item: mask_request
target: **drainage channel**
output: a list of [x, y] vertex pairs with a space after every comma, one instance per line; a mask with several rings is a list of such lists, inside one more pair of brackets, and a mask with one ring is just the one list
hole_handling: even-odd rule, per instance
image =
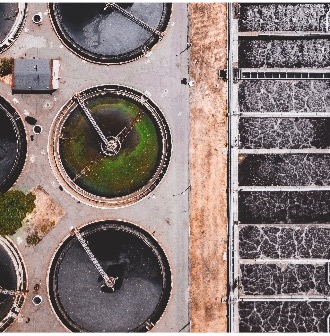
[[[324, 54], [316, 52], [321, 45], [327, 50], [327, 34], [324, 30], [328, 9], [326, 5], [284, 4], [229, 4], [229, 47], [228, 51], [229, 147], [230, 164], [229, 175], [229, 293], [228, 302], [229, 308], [228, 325], [231, 332], [247, 331], [252, 332], [318, 332], [327, 330], [330, 311], [329, 263], [330, 249], [327, 239], [330, 227], [330, 210], [327, 204], [330, 188], [327, 172], [330, 166], [328, 161], [329, 147], [328, 123], [330, 102], [325, 98], [330, 87], [330, 75]], [[319, 21], [311, 23], [300, 17], [306, 10], [319, 15]], [[282, 17], [298, 19], [292, 21], [292, 26], [282, 29], [288, 21], [281, 21]], [[304, 55], [298, 53], [304, 48], [309, 48]], [[282, 15], [277, 19], [278, 12]]]

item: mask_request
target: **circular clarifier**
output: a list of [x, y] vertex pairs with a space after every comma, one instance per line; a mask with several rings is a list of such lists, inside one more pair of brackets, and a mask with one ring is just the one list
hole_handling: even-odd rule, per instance
[[15, 183], [23, 168], [26, 158], [27, 146], [26, 135], [22, 121], [15, 109], [4, 99], [0, 95], [0, 192], [7, 191]]
[[128, 205], [144, 197], [154, 189], [165, 173], [169, 162], [171, 147], [170, 131], [164, 117], [158, 107], [148, 98], [141, 93], [130, 88], [114, 85], [104, 85], [85, 90], [74, 97], [63, 107], [57, 116], [51, 130], [50, 147], [50, 158], [59, 181], [64, 186], [77, 198], [90, 204], [105, 207]]
[[0, 236], [0, 332], [4, 331], [16, 318], [24, 302], [27, 285], [27, 280], [25, 268], [21, 257], [11, 241], [6, 238]]
[[112, 64], [124, 63], [139, 58], [149, 50], [162, 38], [171, 14], [171, 4], [167, 3], [51, 3], [49, 6], [51, 19], [54, 27], [59, 37], [66, 46], [80, 56], [94, 62]]
[[[94, 332], [114, 332], [147, 331], [151, 329], [162, 316], [169, 300], [171, 289], [171, 273], [168, 261], [164, 252], [155, 239], [149, 233], [134, 225], [126, 222], [109, 220], [89, 224], [79, 229], [80, 239], [75, 235], [70, 235], [60, 246], [54, 256], [49, 274], [49, 293], [52, 305], [56, 313], [64, 325], [71, 331]], [[111, 290], [104, 285], [103, 278], [81, 243], [81, 238], [87, 243], [88, 247], [100, 266], [108, 276], [114, 279], [114, 286]]]
[[0, 3], [0, 52], [2, 52], [12, 45], [12, 44], [18, 36], [23, 26], [26, 14], [27, 7], [25, 3]]

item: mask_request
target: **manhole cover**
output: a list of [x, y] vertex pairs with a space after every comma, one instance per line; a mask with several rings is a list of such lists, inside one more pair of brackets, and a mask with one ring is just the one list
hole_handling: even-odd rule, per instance
[[[140, 228], [127, 222], [117, 221], [102, 221], [90, 224], [81, 228], [67, 238], [61, 245], [54, 256], [49, 275], [49, 292], [52, 305], [56, 313], [64, 325], [72, 331], [95, 332], [114, 332], [147, 331], [151, 329], [163, 314], [169, 300], [171, 289], [171, 274], [168, 261], [162, 249], [152, 236]], [[105, 286], [104, 278], [92, 259], [94, 258], [106, 275], [114, 281], [112, 288]], [[83, 246], [85, 241], [88, 247], [89, 253]]]
[[33, 23], [38, 24], [40, 24], [42, 21], [42, 13], [35, 13], [37, 14], [33, 15], [32, 19]]
[[142, 198], [154, 189], [164, 175], [168, 165], [171, 151], [171, 142], [169, 128], [159, 108], [148, 98], [139, 92], [127, 87], [112, 85], [104, 85], [85, 90], [74, 97], [63, 107], [57, 116], [51, 130], [52, 137], [50, 153], [56, 174], [60, 180], [60, 184], [67, 187], [74, 196], [90, 204], [100, 206], [118, 206], [130, 204]]
[[33, 297], [32, 301], [35, 306], [36, 304], [36, 306], [41, 304], [42, 302], [42, 297], [39, 295], [37, 295]]
[[26, 272], [21, 258], [18, 252], [10, 240], [0, 236], [0, 332], [4, 331], [14, 320], [17, 316], [21, 307], [22, 307], [25, 297], [27, 283]]
[[54, 3], [49, 5], [51, 18], [55, 29], [59, 37], [67, 47], [82, 57], [94, 62], [103, 63], [122, 63], [134, 60], [142, 56], [156, 44], [161, 39], [166, 28], [171, 14], [171, 4], [167, 3]]
[[15, 183], [21, 172], [25, 163], [27, 147], [26, 135], [22, 121], [20, 117], [13, 107], [4, 99], [0, 96], [0, 192], [3, 192], [11, 188], [14, 183]]
[[35, 127], [34, 125], [33, 132], [36, 134], [40, 134], [42, 131], [42, 127], [40, 125], [36, 125]]

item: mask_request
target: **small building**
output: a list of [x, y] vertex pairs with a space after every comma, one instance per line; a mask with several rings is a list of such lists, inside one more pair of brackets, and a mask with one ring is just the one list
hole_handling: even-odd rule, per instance
[[13, 73], [12, 88], [13, 93], [51, 93], [57, 89], [58, 89], [59, 60], [33, 59], [14, 59]]

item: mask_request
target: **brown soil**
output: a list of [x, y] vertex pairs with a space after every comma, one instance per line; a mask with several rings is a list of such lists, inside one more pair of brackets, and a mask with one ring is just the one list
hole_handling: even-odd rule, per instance
[[50, 196], [42, 187], [36, 187], [30, 191], [36, 196], [35, 204], [36, 206], [33, 212], [26, 217], [24, 225], [25, 230], [29, 235], [37, 235], [40, 240], [58, 223], [65, 214], [65, 212]]
[[11, 74], [4, 76], [0, 76], [0, 81], [5, 83], [6, 84], [11, 86], [12, 82], [12, 78], [13, 78], [12, 74]]
[[227, 305], [220, 300], [227, 295], [227, 263], [226, 259], [227, 243], [227, 196], [226, 192], [227, 184], [227, 104], [227, 84], [218, 78], [218, 70], [227, 67], [226, 59], [227, 27], [227, 5], [223, 3], [193, 3], [189, 5], [190, 25], [190, 79], [195, 82], [190, 94], [190, 131], [190, 179], [191, 183], [190, 214], [191, 235], [190, 239], [191, 263], [190, 271], [191, 279], [190, 293], [191, 303], [191, 331], [196, 332], [227, 332]]

